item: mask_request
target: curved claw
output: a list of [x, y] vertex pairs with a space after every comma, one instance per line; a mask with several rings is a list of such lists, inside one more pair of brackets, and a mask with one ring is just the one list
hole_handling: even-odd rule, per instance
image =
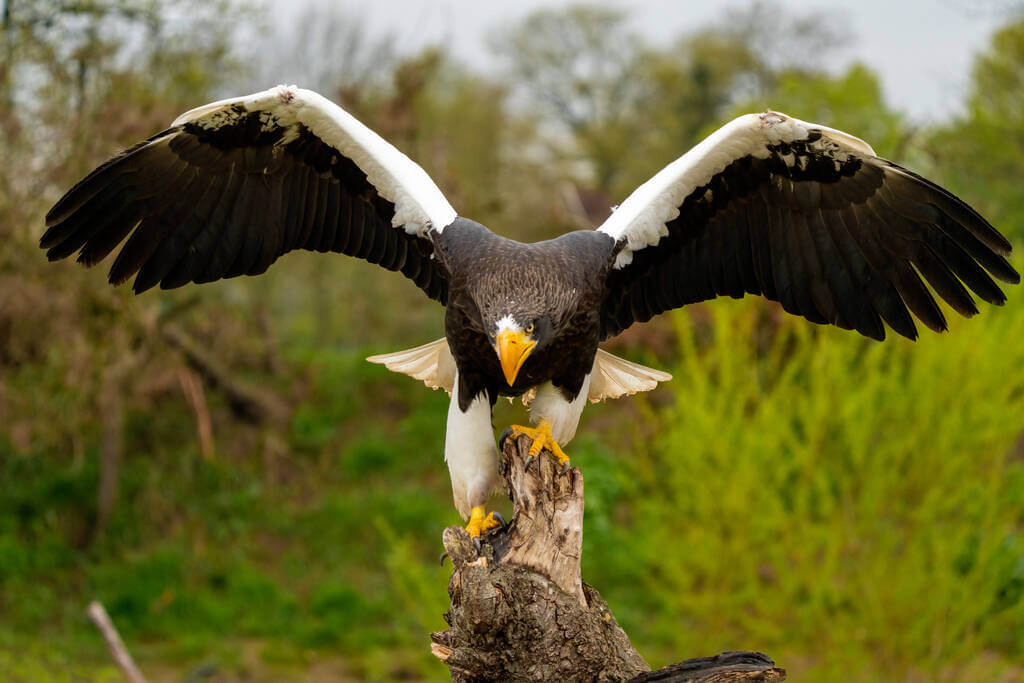
[[498, 444], [499, 451], [504, 450], [504, 446], [506, 441], [514, 432], [512, 427], [508, 427], [503, 431], [499, 437]]
[[529, 469], [532, 464], [534, 460], [534, 456], [532, 455], [528, 455], [525, 460], [524, 467], [524, 471]]
[[490, 514], [492, 514], [494, 519], [495, 519], [499, 522], [500, 526], [499, 528], [503, 528], [507, 526], [507, 523], [502, 514], [496, 511], [494, 511]]
[[444, 566], [444, 561], [449, 555], [447, 551], [446, 551], [442, 553], [441, 554], [439, 558], [439, 562], [441, 566]]
[[561, 472], [564, 475], [568, 473], [570, 469], [571, 465], [570, 461], [567, 459], [562, 463]]

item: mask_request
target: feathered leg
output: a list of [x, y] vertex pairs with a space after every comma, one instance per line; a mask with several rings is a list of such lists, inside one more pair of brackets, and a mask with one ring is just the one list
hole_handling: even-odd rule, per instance
[[467, 531], [475, 538], [485, 531], [500, 524], [493, 512], [485, 515], [485, 504], [499, 482], [498, 467], [498, 456], [491, 423], [491, 404], [486, 391], [476, 396], [464, 412], [459, 406], [459, 382], [456, 374], [449, 408], [446, 431], [445, 458], [449, 468], [455, 505], [462, 517], [469, 520]]

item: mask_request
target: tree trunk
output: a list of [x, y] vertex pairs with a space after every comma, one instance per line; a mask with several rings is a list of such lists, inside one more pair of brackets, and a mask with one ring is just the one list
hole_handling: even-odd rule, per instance
[[479, 549], [462, 527], [448, 527], [443, 534], [444, 546], [455, 567], [448, 587], [452, 605], [445, 615], [449, 630], [431, 634], [433, 653], [447, 663], [454, 681], [598, 680], [603, 681], [782, 681], [786, 675], [765, 654], [747, 652], [728, 652], [714, 657], [690, 660], [653, 672], [634, 648], [598, 592], [580, 579], [584, 498], [582, 472], [576, 467], [565, 473], [546, 452], [534, 459], [529, 456], [529, 437], [507, 437], [502, 448], [501, 471], [515, 508], [511, 524], [482, 536]]

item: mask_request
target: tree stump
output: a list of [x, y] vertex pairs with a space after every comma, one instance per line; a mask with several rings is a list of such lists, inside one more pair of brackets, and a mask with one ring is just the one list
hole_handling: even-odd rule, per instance
[[560, 680], [714, 682], [749, 681], [782, 682], [786, 674], [766, 655], [753, 652], [728, 652], [717, 656], [689, 660], [653, 672], [634, 647], [597, 591], [582, 581], [580, 573], [584, 501], [582, 472], [576, 467], [565, 473], [547, 452], [533, 459], [528, 454], [530, 438], [510, 436], [503, 442], [500, 469], [514, 506], [513, 520], [505, 527], [483, 535], [479, 547], [462, 527], [453, 526], [444, 530], [443, 543], [454, 568], [449, 584], [451, 606], [444, 616], [451, 628], [431, 634], [432, 652], [448, 665], [454, 681], [511, 681]]

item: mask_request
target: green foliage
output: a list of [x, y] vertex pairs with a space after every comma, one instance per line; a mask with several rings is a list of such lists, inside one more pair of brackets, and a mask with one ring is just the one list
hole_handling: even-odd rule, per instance
[[[426, 633], [443, 627], [448, 569], [437, 565], [440, 531], [457, 520], [441, 454], [447, 397], [364, 361], [365, 356], [440, 337], [442, 312], [410, 283], [367, 263], [313, 254], [288, 255], [263, 276], [137, 297], [108, 287], [102, 273], [46, 264], [35, 245], [48, 204], [90, 167], [222, 89], [240, 93], [240, 55], [224, 27], [252, 16], [236, 3], [189, 0], [62, 3], [16, 3], [3, 48], [13, 67], [0, 69], [0, 134], [8, 166], [25, 171], [0, 177], [0, 679], [118, 680], [100, 638], [82, 615], [88, 600], [102, 599], [144, 669], [176, 679], [217, 674], [279, 678], [437, 679], [447, 672], [428, 652]], [[1024, 402], [1024, 311], [1013, 289], [1007, 306], [912, 344], [897, 338], [880, 345], [784, 316], [763, 302], [713, 302], [645, 326], [645, 363], [671, 368], [676, 380], [653, 394], [590, 408], [570, 452], [588, 482], [583, 576], [599, 589], [652, 665], [735, 648], [765, 649], [789, 668], [792, 680], [1019, 678], [1024, 633], [1024, 476], [1019, 443]], [[542, 11], [504, 33], [509, 78], [497, 82], [456, 63], [439, 47], [399, 60], [394, 44], [369, 38], [346, 16], [322, 24], [311, 9], [316, 43], [291, 52], [297, 62], [342, 35], [332, 63], [311, 77], [428, 170], [460, 211], [514, 237], [537, 239], [592, 221], [563, 207], [562, 189], [592, 186], [612, 204], [723, 121], [739, 112], [771, 108], [847, 130], [959, 193], [1019, 240], [1024, 231], [1021, 83], [1024, 24], [1011, 21], [977, 62], [964, 116], [918, 130], [885, 103], [876, 74], [856, 63], [832, 74], [805, 66], [845, 33], [821, 14], [791, 15], [758, 2], [663, 49], [640, 45], [621, 12], [587, 7]], [[200, 380], [205, 409], [184, 390], [192, 369], [179, 351], [154, 332], [154, 321], [175, 323], [232, 374], [291, 406], [290, 420], [254, 426], [242, 420], [219, 388]], [[114, 443], [120, 445], [117, 498], [104, 520], [98, 489]], [[496, 426], [521, 418], [521, 406], [497, 408]], [[195, 437], [205, 414], [213, 437], [210, 452]], [[15, 92], [29, 108], [11, 108]]]
[[933, 159], [935, 177], [964, 192], [993, 223], [1017, 239], [1024, 237], [1024, 194], [1020, 190], [1020, 179], [1024, 174], [1024, 50], [1024, 19], [1019, 19], [996, 32], [988, 50], [975, 59], [974, 74], [965, 114], [956, 120], [933, 131], [928, 137], [928, 149]]
[[[91, 456], [81, 465], [58, 466], [51, 460], [7, 450], [0, 461], [0, 480], [19, 484], [4, 488], [0, 501], [0, 652], [23, 645], [25, 634], [46, 635], [51, 648], [89, 654], [84, 661], [104, 664], [103, 647], [81, 614], [87, 600], [101, 599], [140, 660], [232, 668], [239, 643], [266, 638], [267, 657], [279, 667], [308, 665], [309, 652], [345, 652], [353, 658], [349, 670], [378, 678], [399, 675], [435, 675], [437, 663], [420, 644], [423, 624], [433, 616], [432, 629], [440, 628], [447, 575], [436, 561], [435, 541], [444, 525], [456, 520], [448, 501], [450, 490], [438, 456], [445, 404], [429, 391], [410, 392], [402, 379], [379, 376], [368, 380], [401, 397], [393, 409], [410, 417], [385, 439], [383, 423], [363, 430], [376, 403], [366, 403], [353, 414], [321, 395], [302, 405], [295, 422], [322, 434], [328, 421], [350, 435], [311, 441], [297, 435], [288, 481], [270, 482], [260, 463], [199, 460], [187, 432], [178, 437], [185, 450], [175, 454], [173, 438], [149, 456], [130, 459], [122, 473], [122, 500], [104, 535], [89, 547], [75, 545], [79, 527], [68, 522], [92, 515], [97, 472]], [[347, 390], [374, 394], [357, 386], [349, 372]], [[387, 657], [396, 647], [416, 656]], [[129, 452], [144, 451], [134, 441]]]
[[[671, 402], [659, 408], [641, 398], [596, 409], [587, 417], [626, 431], [623, 451], [614, 453], [598, 434], [585, 428], [571, 448], [587, 479], [584, 574], [607, 598], [620, 621], [652, 664], [740, 646], [773, 652], [799, 680], [822, 680], [853, 672], [854, 677], [991, 676], [1020, 656], [1024, 633], [1024, 546], [1020, 534], [1024, 470], [1013, 448], [1021, 427], [1008, 417], [1024, 413], [1024, 347], [1006, 342], [1024, 335], [1024, 316], [1017, 307], [989, 311], [945, 335], [879, 344], [775, 315], [773, 307], [749, 301], [723, 302], [674, 316], [679, 345]], [[442, 628], [447, 570], [436, 565], [437, 539], [444, 524], [455, 522], [440, 454], [444, 397], [359, 363], [354, 355], [319, 355], [322, 387], [303, 402], [293, 423], [295, 452], [288, 482], [269, 482], [258, 462], [202, 462], [187, 443], [131, 460], [123, 475], [123, 499], [106, 535], [89, 548], [76, 547], [74, 518], [89, 515], [97, 476], [91, 456], [77, 467], [5, 450], [1, 480], [20, 482], [0, 495], [0, 652], [25, 646], [25, 634], [41, 634], [90, 672], [107, 670], [102, 646], [80, 613], [87, 599], [101, 598], [144, 665], [165, 661], [232, 669], [244, 643], [256, 641], [264, 666], [294, 670], [336, 652], [352, 673], [377, 678], [411, 675], [433, 678], [442, 672], [423, 647], [424, 633]], [[70, 665], [42, 657], [44, 671], [71, 671]], [[371, 415], [391, 404], [393, 424]]]
[[629, 146], [639, 131], [633, 105], [645, 86], [642, 80], [636, 78], [640, 46], [638, 39], [627, 29], [625, 12], [595, 5], [573, 5], [563, 9], [540, 10], [528, 16], [514, 30], [495, 33], [494, 45], [507, 59], [515, 82], [519, 84], [531, 105], [541, 107], [568, 130], [578, 148], [577, 154], [592, 167], [594, 185], [601, 190], [611, 189], [620, 175], [622, 151]]
[[624, 523], [616, 524], [605, 541], [592, 541], [586, 573], [605, 593], [634, 642], [645, 643], [652, 663], [669, 661], [682, 652], [702, 653], [745, 647], [800, 660], [798, 680], [875, 679], [884, 665], [887, 678], [949, 676], [984, 651], [998, 652], [1007, 660], [1020, 660], [1024, 638], [1024, 465], [1015, 451], [1024, 407], [1024, 347], [1014, 341], [1024, 336], [1024, 316], [1019, 307], [995, 311], [969, 323], [955, 324], [949, 335], [876, 343], [788, 319], [767, 329], [763, 305], [716, 303], [698, 325], [686, 312], [673, 316], [680, 342], [675, 403], [659, 414], [660, 433], [620, 464]]
[[830, 127], [849, 132], [868, 141], [879, 155], [891, 159], [899, 159], [904, 151], [899, 146], [905, 142], [905, 122], [899, 114], [887, 108], [878, 76], [864, 65], [854, 64], [837, 76], [813, 74], [789, 69], [780, 73], [771, 91], [736, 108], [736, 113], [774, 109], [811, 122], [827, 122]]

